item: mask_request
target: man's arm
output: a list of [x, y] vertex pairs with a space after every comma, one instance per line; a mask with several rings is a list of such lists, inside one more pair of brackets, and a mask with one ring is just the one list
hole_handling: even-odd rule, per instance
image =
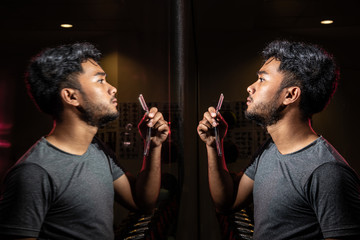
[[155, 206], [159, 195], [161, 184], [161, 145], [150, 148], [150, 152], [148, 157], [144, 157], [143, 161], [143, 165], [141, 170], [136, 180], [135, 193], [137, 206], [141, 209], [148, 210], [152, 210]]
[[161, 184], [161, 150], [162, 144], [166, 139], [169, 133], [168, 123], [164, 119], [161, 113], [156, 108], [152, 108], [144, 117], [139, 124], [139, 130], [142, 137], [146, 140], [146, 134], [148, 126], [152, 128], [152, 133], [149, 153], [148, 157], [144, 155], [142, 169], [135, 180], [131, 175], [125, 176], [125, 175], [114, 181], [114, 188], [121, 202], [127, 207], [134, 209], [139, 209], [147, 211], [151, 210], [154, 208], [158, 198]]
[[13, 168], [8, 174], [5, 180], [5, 190], [0, 198], [0, 239], [37, 239], [33, 237], [39, 232], [51, 200], [52, 190], [50, 186], [50, 179], [46, 171], [42, 168], [35, 164], [22, 164]]
[[221, 211], [227, 211], [243, 205], [249, 198], [252, 194], [253, 182], [250, 178], [245, 175], [241, 178], [239, 185], [234, 187], [234, 182], [228, 171], [223, 153], [222, 156], [218, 156], [216, 148], [214, 132], [214, 127], [218, 127], [221, 140], [221, 147], [223, 151], [223, 138], [225, 137], [227, 130], [227, 124], [220, 114], [221, 113], [216, 114], [215, 108], [211, 107], [204, 113], [204, 117], [199, 123], [197, 131], [202, 141], [206, 143], [208, 162], [208, 172], [210, 193], [216, 208]]
[[234, 204], [233, 207], [235, 209], [240, 208], [244, 206], [249, 203], [249, 200], [252, 199], [252, 195], [254, 183], [254, 181], [245, 174], [242, 175], [237, 191], [236, 199]]
[[307, 190], [306, 194], [313, 209], [317, 217], [320, 226], [326, 239], [360, 239], [360, 180], [355, 172], [345, 164], [340, 164], [337, 162], [328, 162], [316, 168], [312, 173], [304, 188]]

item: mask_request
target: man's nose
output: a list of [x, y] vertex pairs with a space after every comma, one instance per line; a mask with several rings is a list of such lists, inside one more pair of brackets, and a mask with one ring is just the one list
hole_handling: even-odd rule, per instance
[[255, 91], [254, 84], [253, 84], [249, 86], [248, 85], [247, 91], [249, 94], [253, 94]]
[[112, 94], [116, 94], [117, 90], [115, 87], [110, 84], [109, 85], [109, 92], [112, 96]]

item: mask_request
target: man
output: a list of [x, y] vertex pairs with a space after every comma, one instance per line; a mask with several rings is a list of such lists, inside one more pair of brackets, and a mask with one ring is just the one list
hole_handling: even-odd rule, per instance
[[134, 184], [130, 184], [122, 169], [116, 165], [115, 158], [95, 136], [99, 127], [119, 116], [115, 95], [117, 90], [106, 81], [106, 74], [99, 64], [100, 52], [90, 43], [77, 43], [45, 50], [31, 61], [27, 78], [27, 82], [30, 94], [39, 108], [54, 117], [54, 126], [49, 135], [40, 139], [15, 165], [9, 172], [4, 182], [4, 189], [0, 202], [0, 239], [113, 239], [113, 205], [115, 196], [128, 208], [150, 211], [156, 203], [160, 188], [161, 154], [161, 147], [169, 132], [169, 128], [161, 113], [154, 107], [144, 117], [138, 126], [144, 137], [149, 126], [153, 128], [149, 155], [143, 159], [143, 167]]
[[263, 50], [264, 64], [258, 72], [258, 80], [248, 87], [247, 109], [244, 113], [248, 119], [255, 121], [266, 129], [272, 138], [262, 148], [252, 164], [247, 168], [240, 181], [238, 186], [233, 186], [233, 182], [226, 167], [225, 160], [217, 155], [213, 128], [217, 126], [223, 139], [228, 127], [221, 115], [216, 113], [214, 108], [210, 107], [200, 122], [197, 130], [200, 137], [206, 144], [208, 157], [208, 170], [210, 191], [216, 208], [221, 211], [242, 208], [253, 196], [255, 226], [253, 239], [360, 239], [360, 179], [341, 156], [322, 136], [318, 136], [311, 126], [311, 117], [324, 109], [336, 89], [338, 72], [332, 57], [320, 48], [302, 43], [283, 41], [274, 41]]

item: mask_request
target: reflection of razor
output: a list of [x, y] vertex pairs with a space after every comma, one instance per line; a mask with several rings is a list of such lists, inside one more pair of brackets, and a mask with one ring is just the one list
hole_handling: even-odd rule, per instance
[[[215, 133], [215, 137], [217, 150], [218, 156], [222, 156], [222, 152], [220, 143], [219, 134], [219, 129], [216, 127], [214, 127]], [[218, 113], [221, 108], [223, 101], [224, 97], [223, 93], [221, 93], [216, 109], [216, 114], [218, 114]]]
[[[144, 150], [144, 156], [146, 156], [150, 153], [149, 152], [151, 137], [151, 127], [148, 127], [148, 132], [146, 138], [146, 144]], [[146, 111], [147, 115], [149, 112], [149, 110], [147, 106], [144, 98], [142, 94], [139, 95], [139, 100], [142, 107], [144, 111]]]

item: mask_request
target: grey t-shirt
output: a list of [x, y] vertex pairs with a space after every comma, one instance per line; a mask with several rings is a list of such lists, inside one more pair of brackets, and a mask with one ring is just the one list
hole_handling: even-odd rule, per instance
[[86, 153], [80, 156], [66, 153], [50, 144], [46, 139], [42, 138], [20, 159], [10, 171], [5, 180], [4, 193], [0, 199], [0, 234], [30, 237], [37, 237], [41, 239], [105, 239], [114, 239], [113, 226], [113, 212], [114, 194], [113, 181], [123, 175], [123, 171], [116, 165], [112, 156], [103, 146], [100, 142], [94, 139]]
[[356, 235], [360, 235], [360, 179], [341, 156], [322, 136], [308, 146], [292, 154], [282, 155], [272, 141], [265, 148], [263, 152], [258, 155], [254, 162], [244, 173], [254, 181], [253, 195], [254, 199], [254, 218], [255, 222], [254, 239], [318, 239]]

